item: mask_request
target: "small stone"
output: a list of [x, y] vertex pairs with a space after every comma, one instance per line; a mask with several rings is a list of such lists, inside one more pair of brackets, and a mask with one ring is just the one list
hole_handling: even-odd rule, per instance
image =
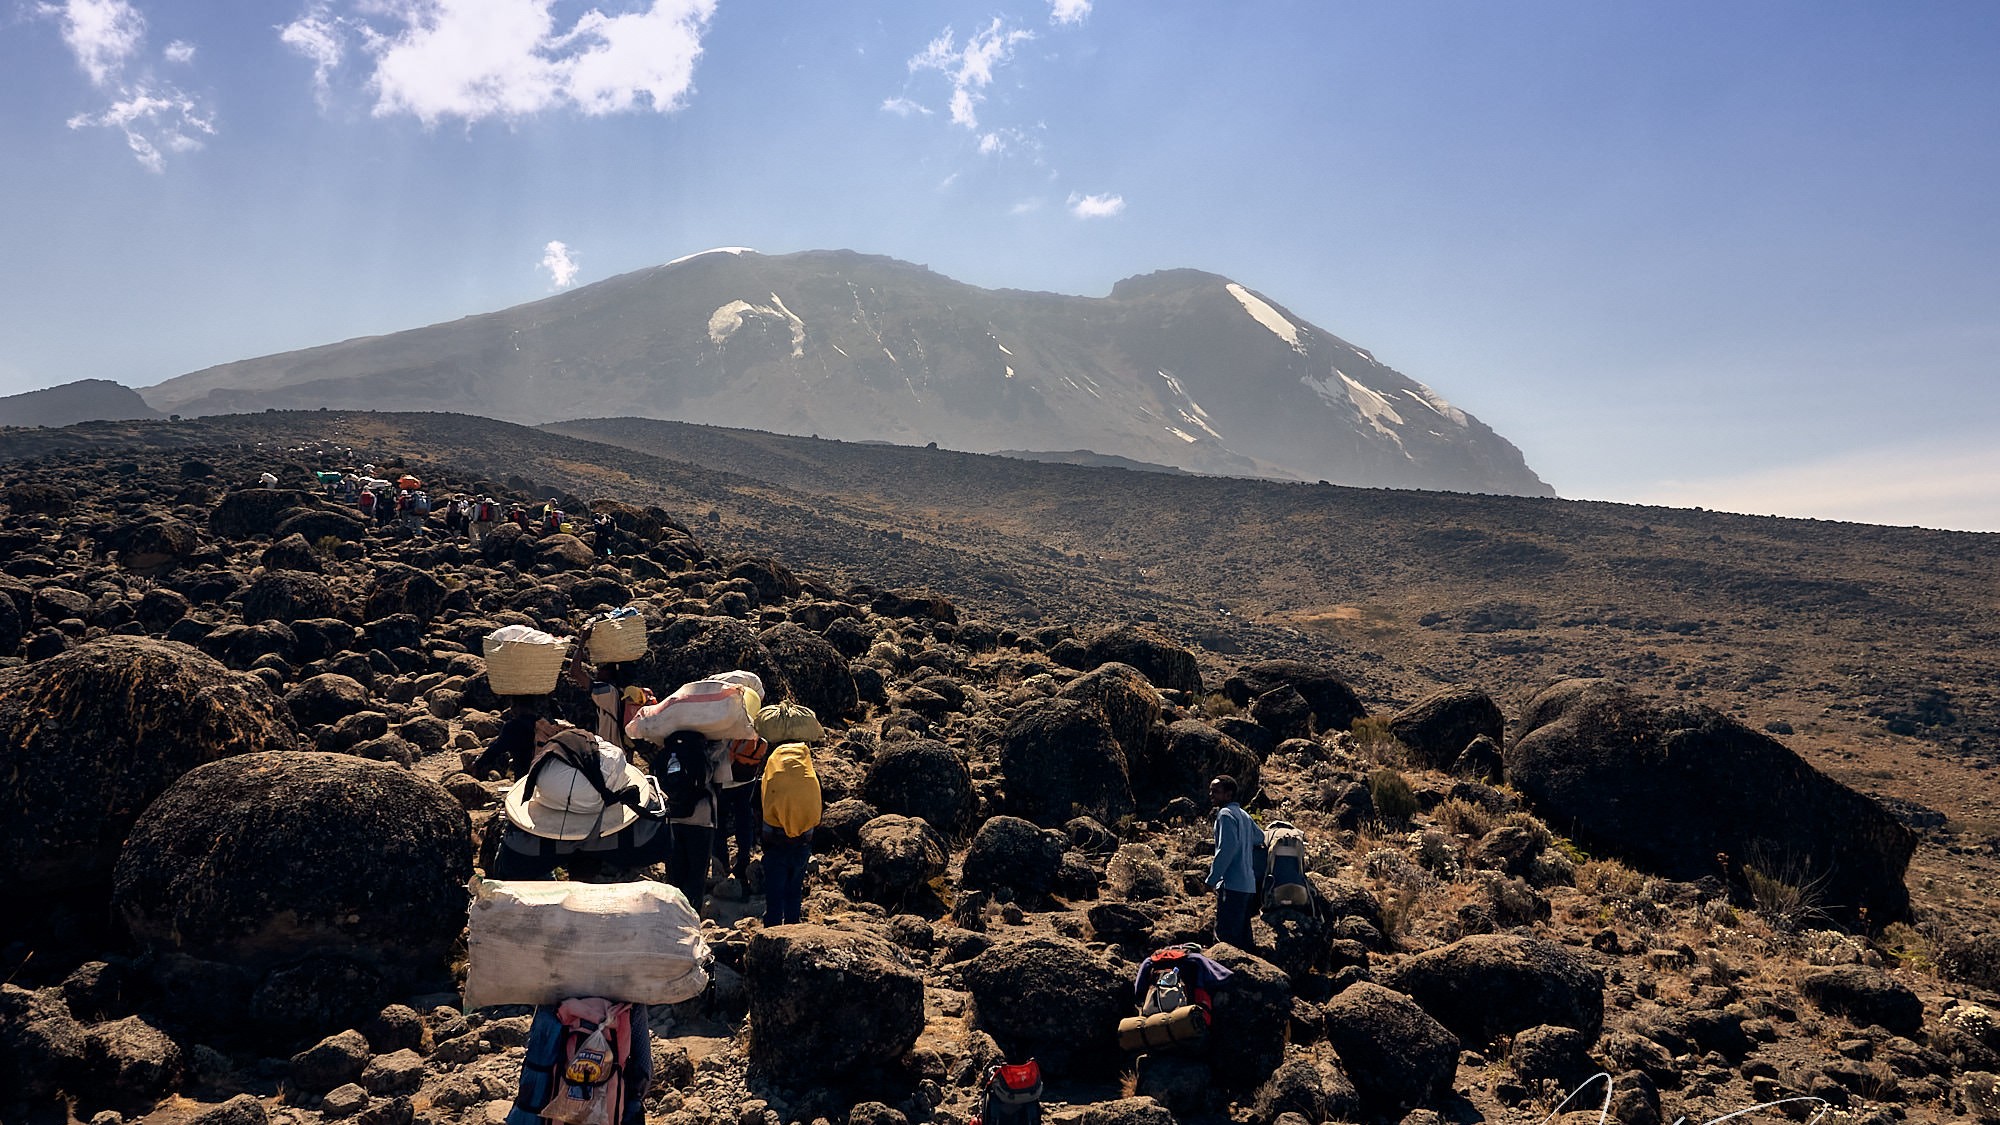
[[220, 1104], [206, 1109], [189, 1119], [188, 1125], [266, 1125], [269, 1116], [262, 1102], [252, 1094], [239, 1094]]
[[335, 1119], [347, 1117], [359, 1111], [368, 1103], [370, 1096], [360, 1085], [351, 1082], [336, 1088], [325, 1095], [322, 1101], [322, 1112], [327, 1119]]
[[424, 1075], [424, 1060], [413, 1050], [405, 1049], [371, 1059], [360, 1077], [360, 1084], [371, 1093], [384, 1096], [414, 1092], [421, 1086]]

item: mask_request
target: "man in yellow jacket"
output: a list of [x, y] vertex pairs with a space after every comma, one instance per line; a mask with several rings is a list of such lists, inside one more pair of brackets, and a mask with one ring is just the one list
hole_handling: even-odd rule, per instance
[[822, 794], [808, 744], [788, 741], [773, 748], [766, 760], [761, 785], [763, 824], [760, 832], [766, 905], [763, 920], [767, 927], [802, 921], [803, 886], [811, 853], [811, 836], [822, 815]]

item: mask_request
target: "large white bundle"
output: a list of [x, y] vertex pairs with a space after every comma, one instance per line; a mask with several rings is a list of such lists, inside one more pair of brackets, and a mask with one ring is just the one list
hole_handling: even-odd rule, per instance
[[701, 936], [699, 918], [678, 888], [650, 881], [598, 884], [553, 881], [505, 881], [474, 879], [468, 941], [468, 969], [463, 998], [467, 1009], [502, 1004], [547, 1004], [574, 997], [593, 996], [632, 1003], [671, 1004], [691, 999], [707, 988], [709, 952]]
[[756, 737], [750, 690], [740, 683], [709, 679], [684, 684], [666, 699], [642, 709], [625, 727], [628, 738], [662, 743], [668, 735], [685, 730], [698, 732], [710, 740], [723, 741]]

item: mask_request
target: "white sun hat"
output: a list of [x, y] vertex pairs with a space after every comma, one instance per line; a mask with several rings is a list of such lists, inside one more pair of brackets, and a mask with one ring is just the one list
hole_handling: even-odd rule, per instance
[[510, 788], [505, 800], [505, 813], [512, 824], [537, 837], [555, 840], [578, 840], [615, 834], [634, 822], [640, 813], [628, 804], [608, 804], [591, 778], [571, 761], [582, 761], [581, 755], [590, 755], [609, 792], [616, 793], [636, 786], [648, 807], [656, 804], [657, 786], [628, 760], [621, 748], [576, 727], [552, 738], [557, 745], [546, 751], [526, 776]]

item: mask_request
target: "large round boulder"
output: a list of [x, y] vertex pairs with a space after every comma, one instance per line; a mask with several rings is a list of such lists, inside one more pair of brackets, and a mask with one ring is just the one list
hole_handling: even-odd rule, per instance
[[1224, 681], [1222, 693], [1238, 706], [1249, 707], [1254, 700], [1284, 688], [1291, 688], [1305, 701], [1317, 731], [1324, 733], [1349, 730], [1356, 719], [1365, 717], [1366, 710], [1355, 693], [1337, 674], [1320, 665], [1289, 659], [1277, 659], [1250, 664]]
[[1101, 707], [1129, 762], [1137, 762], [1156, 740], [1155, 732], [1164, 703], [1154, 685], [1133, 666], [1112, 661], [1073, 679], [1058, 692], [1058, 697], [1096, 704]]
[[1086, 666], [1092, 668], [1113, 662], [1123, 663], [1136, 669], [1158, 688], [1183, 692], [1197, 699], [1202, 689], [1198, 664], [1192, 652], [1142, 627], [1128, 624], [1097, 634], [1087, 644]]
[[285, 701], [298, 721], [310, 725], [335, 724], [350, 715], [373, 707], [367, 690], [357, 679], [338, 673], [322, 673], [307, 678], [285, 696]]
[[0, 671], [0, 853], [9, 858], [0, 868], [0, 893], [30, 895], [101, 894], [126, 834], [141, 810], [187, 770], [216, 759], [256, 751], [295, 748], [298, 733], [284, 704], [261, 681], [237, 674], [186, 644], [122, 635], [89, 642], [33, 665]]
[[1132, 762], [1132, 787], [1144, 806], [1155, 809], [1177, 798], [1187, 798], [1206, 808], [1208, 781], [1219, 775], [1234, 776], [1245, 801], [1257, 791], [1260, 779], [1260, 764], [1257, 755], [1241, 743], [1199, 720], [1183, 719], [1166, 727], [1166, 737], [1155, 747]]
[[365, 603], [364, 618], [371, 621], [397, 614], [409, 614], [428, 624], [441, 610], [448, 591], [438, 580], [427, 573], [409, 566], [395, 565], [385, 569], [376, 576]]
[[309, 506], [301, 506], [281, 512], [272, 534], [274, 538], [283, 539], [296, 535], [315, 545], [329, 537], [348, 542], [366, 539], [370, 525], [357, 515], [338, 509]]
[[1548, 1024], [1574, 1028], [1594, 1040], [1603, 1022], [1603, 978], [1563, 946], [1543, 939], [1507, 934], [1480, 934], [1412, 956], [1384, 981], [1387, 986], [1407, 994], [1463, 1041], [1476, 1046], [1534, 1026]]
[[873, 901], [893, 905], [901, 902], [945, 872], [947, 856], [942, 840], [923, 820], [894, 814], [873, 817], [858, 830], [858, 845], [862, 861], [860, 895]]
[[292, 508], [314, 505], [314, 499], [307, 494], [296, 490], [271, 488], [236, 489], [225, 495], [210, 514], [209, 528], [214, 534], [227, 538], [242, 539], [257, 535], [272, 535], [277, 532], [280, 514]]
[[860, 795], [880, 811], [921, 818], [947, 837], [958, 837], [968, 826], [976, 806], [968, 763], [950, 746], [932, 739], [885, 744], [878, 752], [868, 770]]
[[1546, 821], [1571, 825], [1571, 835], [1593, 853], [1614, 855], [1645, 871], [1690, 881], [1715, 873], [1718, 855], [1728, 856], [1732, 875], [1745, 880], [1747, 869], [1798, 888], [1814, 888], [1835, 921], [1879, 925], [1907, 917], [1909, 900], [1903, 877], [1917, 840], [1912, 832], [1872, 800], [1820, 773], [1773, 738], [1703, 706], [1658, 706], [1617, 684], [1594, 680], [1561, 682], [1530, 701], [1520, 738], [1506, 752], [1507, 777]]
[[395, 980], [411, 980], [440, 969], [464, 925], [473, 852], [468, 819], [459, 803], [437, 783], [391, 765], [339, 754], [269, 752], [240, 755], [194, 769], [173, 785], [141, 815], [117, 864], [113, 900], [116, 912], [141, 947], [244, 968], [265, 967], [315, 954], [338, 955], [375, 968]]
[[964, 857], [960, 882], [965, 889], [990, 891], [1006, 888], [1018, 897], [1036, 899], [1055, 890], [1068, 840], [1063, 833], [1038, 827], [1028, 820], [1005, 815], [989, 818], [980, 827]]
[[880, 939], [816, 925], [798, 924], [763, 929], [752, 936], [744, 960], [751, 1031], [748, 1057], [752, 1068], [787, 1086], [802, 1088], [838, 1084], [854, 1070], [893, 1062], [908, 1051], [925, 1027], [923, 978], [896, 947]]
[[333, 615], [336, 600], [326, 581], [317, 575], [294, 570], [268, 571], [254, 582], [243, 596], [243, 618], [251, 623], [274, 620], [289, 624], [301, 618], [321, 618]]
[[823, 719], [836, 719], [856, 711], [859, 704], [857, 691], [845, 657], [824, 638], [795, 624], [783, 622], [764, 630], [757, 638], [782, 673], [792, 699], [806, 706]]
[[1052, 1077], [1111, 1072], [1122, 1059], [1116, 1043], [1116, 1022], [1132, 1012], [1131, 985], [1125, 973], [1083, 945], [1063, 938], [1043, 937], [997, 944], [966, 964], [963, 977], [973, 1002], [974, 1025], [992, 1035], [1008, 1058], [1036, 1057]]
[[1881, 970], [1852, 965], [1831, 967], [1811, 974], [1799, 981], [1800, 992], [1816, 1007], [1824, 1011], [1845, 1016], [1858, 1025], [1877, 1025], [1897, 1035], [1915, 1035], [1923, 1026], [1923, 1003], [1916, 994]]
[[958, 614], [954, 604], [941, 595], [925, 590], [880, 591], [873, 597], [871, 608], [876, 615], [881, 617], [931, 620], [957, 624]]
[[589, 568], [595, 561], [592, 549], [574, 534], [559, 533], [545, 536], [536, 542], [534, 553], [534, 561], [537, 568], [545, 568], [551, 571], [580, 570]]
[[1205, 955], [1231, 972], [1213, 992], [1213, 1018], [1207, 1052], [1216, 1081], [1229, 1090], [1246, 1091], [1261, 1085], [1284, 1060], [1286, 1033], [1291, 1013], [1292, 989], [1286, 974], [1265, 960], [1228, 944], [1210, 946]]
[[739, 621], [728, 618], [685, 615], [672, 617], [656, 626], [649, 621], [647, 655], [632, 665], [635, 682], [653, 688], [662, 699], [684, 683], [706, 678], [721, 672], [737, 669], [753, 672], [764, 681], [768, 698], [775, 700], [784, 696], [785, 679], [754, 631]]
[[1419, 763], [1431, 769], [1447, 770], [1476, 738], [1483, 736], [1498, 744], [1504, 737], [1504, 718], [1498, 706], [1485, 691], [1469, 686], [1452, 686], [1432, 693], [1391, 717], [1388, 731], [1405, 746]]
[[1449, 1095], [1456, 1072], [1460, 1042], [1449, 1031], [1407, 995], [1370, 982], [1352, 984], [1325, 1003], [1325, 1036], [1339, 1057], [1368, 1115], [1398, 1119], [1406, 1110]]
[[1007, 811], [1045, 827], [1057, 827], [1082, 814], [1106, 823], [1113, 823], [1136, 812], [1126, 757], [1101, 706], [1076, 700], [1043, 700], [1026, 706], [1009, 722], [1001, 737], [1000, 761]]
[[165, 518], [126, 529], [124, 533], [116, 537], [119, 563], [124, 569], [143, 575], [157, 575], [172, 569], [194, 554], [199, 545], [199, 538], [193, 527], [179, 520]]

